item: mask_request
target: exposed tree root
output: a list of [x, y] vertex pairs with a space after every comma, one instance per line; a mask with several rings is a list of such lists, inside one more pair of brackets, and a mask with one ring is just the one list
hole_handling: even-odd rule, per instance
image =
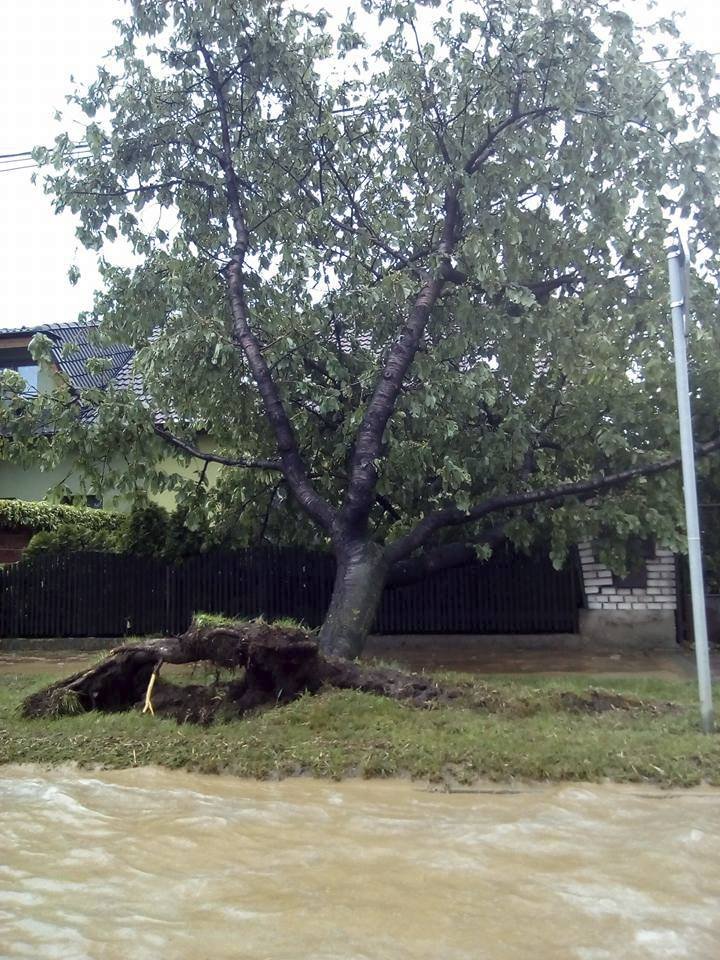
[[[315, 693], [326, 687], [357, 690], [383, 695], [420, 707], [459, 696], [459, 691], [441, 687], [429, 678], [397, 670], [368, 666], [322, 655], [316, 640], [301, 628], [269, 624], [261, 621], [247, 622], [236, 621], [210, 626], [195, 622], [184, 635], [115, 648], [99, 665], [57, 682], [25, 699], [22, 709], [25, 717], [54, 716], [91, 710], [120, 711], [137, 706], [161, 716], [172, 716], [183, 722], [211, 723], [215, 718], [234, 718], [252, 709], [286, 703], [306, 692]], [[180, 686], [162, 681], [159, 672], [163, 663], [188, 664], [202, 661], [237, 672], [231, 681], [207, 686], [195, 685]]]

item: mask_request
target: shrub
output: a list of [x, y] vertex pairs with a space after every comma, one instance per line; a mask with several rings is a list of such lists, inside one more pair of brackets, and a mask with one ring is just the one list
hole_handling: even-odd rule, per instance
[[137, 501], [128, 515], [87, 508], [33, 502], [0, 500], [0, 527], [36, 530], [26, 550], [26, 556], [36, 556], [43, 553], [70, 553], [96, 551], [150, 556], [175, 561], [199, 553], [205, 545], [205, 533], [199, 529], [191, 529], [187, 522], [189, 509], [180, 506], [171, 515], [160, 506], [147, 500]]
[[169, 519], [167, 511], [160, 506], [150, 501], [144, 500], [135, 502], [128, 516], [118, 539], [118, 544], [120, 552], [129, 554], [160, 557], [165, 555], [165, 548], [167, 539]]
[[118, 532], [111, 530], [92, 530], [70, 523], [65, 523], [52, 530], [42, 530], [35, 534], [31, 539], [25, 551], [25, 556], [29, 557], [45, 554], [72, 553], [93, 551], [104, 552], [118, 552]]
[[179, 507], [171, 514], [158, 505], [148, 501], [142, 501], [134, 505], [127, 519], [127, 523], [119, 538], [120, 552], [153, 556], [171, 561], [178, 561], [200, 552], [204, 545], [204, 533], [198, 529], [191, 529], [187, 523], [188, 511], [186, 507]]
[[0, 500], [0, 529], [26, 529], [36, 531], [52, 531], [67, 525], [83, 529], [89, 532], [116, 532], [126, 523], [126, 518], [121, 514], [98, 509], [20, 500]]
[[205, 538], [203, 532], [198, 529], [192, 529], [187, 525], [188, 511], [187, 507], [179, 507], [169, 516], [168, 521], [164, 552], [166, 559], [173, 561], [178, 561], [201, 552], [205, 544]]

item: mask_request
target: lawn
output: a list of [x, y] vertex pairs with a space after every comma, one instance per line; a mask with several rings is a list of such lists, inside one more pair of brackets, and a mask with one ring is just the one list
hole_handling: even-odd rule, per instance
[[[694, 683], [640, 678], [597, 681], [587, 677], [545, 678], [534, 676], [484, 678], [467, 674], [438, 674], [444, 683], [458, 685], [463, 694], [453, 703], [421, 710], [369, 694], [334, 690], [320, 696], [306, 696], [289, 705], [211, 727], [197, 727], [134, 712], [119, 714], [89, 713], [57, 719], [22, 720], [18, 708], [23, 698], [56, 677], [18, 674], [0, 677], [0, 763], [76, 764], [114, 768], [152, 764], [201, 772], [265, 778], [301, 774], [338, 778], [346, 776], [382, 777], [400, 775], [432, 781], [467, 784], [479, 779], [648, 781], [667, 785], [720, 784], [720, 735], [704, 736], [700, 732]], [[618, 696], [618, 701], [596, 694], [598, 690]]]

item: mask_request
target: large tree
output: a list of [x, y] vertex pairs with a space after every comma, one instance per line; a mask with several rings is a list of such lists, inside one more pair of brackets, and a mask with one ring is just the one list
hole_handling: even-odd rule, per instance
[[[137, 381], [78, 396], [26, 402], [56, 428], [55, 444], [25, 427], [25, 445], [68, 451], [108, 470], [125, 449], [124, 482], [171, 485], [189, 505], [197, 490], [156, 465], [169, 445], [179, 457], [224, 465], [222, 478], [202, 495], [225, 523], [258, 525], [278, 540], [303, 538], [330, 544], [337, 560], [337, 581], [320, 641], [327, 651], [358, 654], [387, 581], [462, 560], [503, 536], [523, 545], [542, 535], [557, 557], [579, 536], [652, 532], [673, 546], [680, 538], [674, 395], [668, 330], [664, 241], [671, 215], [689, 217], [691, 253], [702, 260], [704, 277], [696, 282], [692, 354], [704, 372], [697, 400], [703, 452], [717, 447], [718, 342], [713, 324], [720, 260], [720, 163], [710, 119], [718, 106], [713, 58], [687, 48], [668, 19], [636, 25], [614, 0], [363, 0], [337, 17], [274, 0], [133, 0], [131, 15], [118, 23], [121, 39], [91, 85], [68, 98], [88, 116], [80, 151], [76, 129], [36, 156], [51, 167], [44, 182], [57, 207], [77, 214], [79, 240], [100, 252], [104, 286], [93, 307], [103, 335], [135, 346]], [[135, 257], [131, 267], [114, 266], [109, 251], [121, 236]]]

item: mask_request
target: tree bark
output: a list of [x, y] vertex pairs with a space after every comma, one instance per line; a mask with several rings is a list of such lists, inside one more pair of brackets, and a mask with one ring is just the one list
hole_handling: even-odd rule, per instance
[[327, 654], [352, 659], [360, 656], [375, 618], [387, 577], [389, 566], [384, 549], [373, 541], [350, 543], [337, 551], [337, 570], [330, 605], [319, 635], [320, 648]]

